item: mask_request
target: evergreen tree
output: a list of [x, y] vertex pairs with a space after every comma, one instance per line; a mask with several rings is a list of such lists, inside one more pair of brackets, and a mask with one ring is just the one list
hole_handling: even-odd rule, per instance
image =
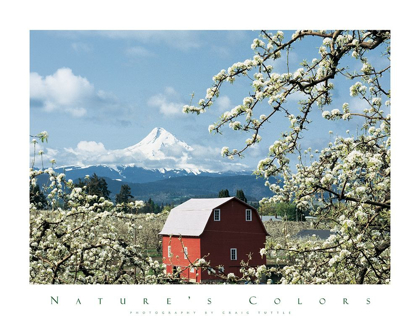
[[228, 189], [224, 189], [220, 191], [219, 194], [219, 198], [230, 197]]
[[99, 200], [100, 197], [104, 197], [107, 201], [111, 198], [109, 197], [110, 193], [107, 184], [104, 178], [99, 178], [95, 173], [85, 181], [79, 178], [79, 182], [75, 185], [78, 187], [82, 187], [86, 186], [86, 193], [89, 195], [97, 195]]
[[247, 198], [246, 198], [242, 189], [238, 189], [240, 190], [237, 190], [236, 195], [237, 198], [245, 202], [246, 204], [247, 202]]
[[149, 199], [145, 204], [145, 206], [140, 209], [140, 212], [143, 213], [159, 213], [163, 210], [162, 209], [160, 205], [155, 203], [150, 197]]
[[122, 185], [120, 191], [116, 196], [116, 203], [118, 204], [123, 203], [127, 203], [131, 200], [130, 199], [134, 198], [131, 194], [131, 188], [127, 185]]

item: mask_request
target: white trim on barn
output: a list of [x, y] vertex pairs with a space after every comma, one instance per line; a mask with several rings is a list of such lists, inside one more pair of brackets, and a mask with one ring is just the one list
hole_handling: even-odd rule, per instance
[[252, 221], [252, 210], [250, 209], [246, 209], [245, 212], [245, 220], [248, 221]]

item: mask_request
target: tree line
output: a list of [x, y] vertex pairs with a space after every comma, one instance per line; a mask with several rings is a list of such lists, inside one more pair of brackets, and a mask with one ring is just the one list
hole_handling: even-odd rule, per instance
[[[259, 210], [260, 215], [265, 215], [278, 216], [285, 220], [304, 220], [304, 214], [298, 210], [295, 204], [283, 202], [285, 203], [280, 203], [259, 205], [258, 203], [249, 203], [251, 205]], [[110, 200], [110, 192], [106, 180], [95, 173], [91, 176], [87, 177], [83, 180], [79, 178], [75, 185], [75, 186], [86, 190], [87, 195], [98, 196], [91, 200], [97, 203], [102, 196], [106, 200]], [[30, 203], [34, 204], [40, 209], [47, 209], [48, 207], [46, 196], [40, 188], [38, 184], [30, 186]], [[144, 204], [142, 208], [138, 210], [138, 213], [159, 213], [166, 209], [169, 210], [174, 206], [173, 204], [155, 203], [151, 197]], [[129, 185], [123, 184], [120, 189], [120, 192], [115, 197], [115, 204], [125, 204], [136, 201], [131, 192], [131, 189]], [[248, 201], [242, 189], [237, 189], [235, 197], [248, 204]], [[219, 191], [218, 198], [231, 197], [228, 189], [223, 189]], [[66, 202], [62, 204], [66, 207]]]
[[[246, 203], [247, 203], [247, 199], [242, 189], [240, 189], [236, 191], [236, 193], [235, 197], [241, 200]], [[219, 193], [218, 197], [221, 198], [227, 197], [231, 197], [228, 189], [222, 189]]]
[[[85, 190], [87, 195], [92, 197], [92, 203], [98, 202], [102, 196], [106, 200], [111, 200], [110, 196], [111, 192], [109, 191], [107, 182], [103, 177], [99, 177], [95, 172], [92, 176], [88, 176], [84, 179], [78, 179], [74, 186]], [[47, 197], [38, 184], [32, 185], [31, 183], [30, 188], [30, 203], [34, 204], [39, 209], [48, 209], [48, 204]], [[139, 209], [137, 213], [160, 213], [166, 208], [172, 208], [171, 204], [155, 203], [150, 197], [147, 202], [144, 203], [144, 206]], [[115, 204], [125, 204], [136, 201], [134, 197], [131, 193], [131, 188], [127, 185], [121, 185], [120, 192], [115, 197]], [[63, 206], [67, 206], [65, 202], [63, 202]]]

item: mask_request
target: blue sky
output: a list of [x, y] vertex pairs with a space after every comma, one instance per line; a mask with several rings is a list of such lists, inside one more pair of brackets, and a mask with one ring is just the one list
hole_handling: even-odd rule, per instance
[[[97, 31], [81, 30], [76, 31], [32, 30], [30, 34], [30, 134], [36, 134], [45, 130], [50, 134], [48, 144], [42, 145], [46, 160], [54, 158], [59, 166], [81, 162], [76, 158], [78, 151], [91, 152], [121, 149], [138, 143], [155, 127], [162, 127], [197, 150], [201, 155], [211, 156], [215, 162], [221, 161], [229, 165], [228, 159], [221, 157], [220, 151], [223, 146], [241, 149], [249, 135], [225, 129], [223, 136], [208, 134], [208, 126], [217, 121], [220, 115], [238, 105], [251, 89], [250, 80], [246, 78], [238, 79], [233, 85], [223, 84], [220, 97], [208, 112], [199, 116], [182, 113], [182, 107], [190, 103], [193, 92], [192, 104], [205, 97], [206, 89], [212, 85], [212, 77], [222, 69], [226, 69], [234, 63], [253, 57], [254, 53], [250, 46], [254, 38], [259, 37], [259, 31], [245, 30], [147, 30], [125, 31], [101, 30]], [[230, 163], [254, 169], [260, 159], [264, 158], [270, 145], [289, 127], [289, 120], [277, 116], [262, 130], [263, 141], [247, 152], [244, 159], [236, 159]], [[315, 110], [312, 117], [314, 124], [303, 140], [303, 146], [321, 150], [331, 138], [330, 131], [343, 135], [346, 129], [355, 130], [358, 126], [357, 121], [342, 125], [321, 119], [321, 111]], [[299, 68], [299, 64], [304, 58], [309, 61], [318, 56], [318, 45], [313, 38], [296, 45], [289, 57], [290, 68], [292, 72]], [[342, 80], [335, 83], [333, 108], [341, 108], [342, 103], [350, 101], [349, 90], [351, 83]], [[282, 73], [287, 71], [285, 56], [273, 64], [277, 72]], [[347, 64], [355, 69], [360, 69], [361, 62], [349, 60]], [[297, 107], [298, 97], [293, 97], [289, 102], [290, 107]], [[371, 59], [381, 66], [380, 56]], [[262, 106], [259, 114], [271, 112]], [[295, 31], [285, 31], [286, 39]], [[96, 164], [85, 159], [81, 164]], [[219, 169], [217, 164], [212, 168]]]

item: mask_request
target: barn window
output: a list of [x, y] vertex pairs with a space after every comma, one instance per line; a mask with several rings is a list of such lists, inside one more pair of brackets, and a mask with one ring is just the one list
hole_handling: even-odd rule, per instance
[[250, 209], [246, 209], [246, 215], [245, 213], [246, 217], [246, 221], [252, 221], [252, 210]]
[[230, 254], [231, 260], [237, 260], [237, 249], [235, 248], [231, 248], [230, 250]]
[[171, 256], [171, 246], [168, 246], [168, 258], [172, 257]]
[[187, 259], [188, 252], [188, 248], [186, 247], [184, 247], [184, 258]]
[[215, 209], [214, 212], [214, 221], [220, 221], [220, 209]]

